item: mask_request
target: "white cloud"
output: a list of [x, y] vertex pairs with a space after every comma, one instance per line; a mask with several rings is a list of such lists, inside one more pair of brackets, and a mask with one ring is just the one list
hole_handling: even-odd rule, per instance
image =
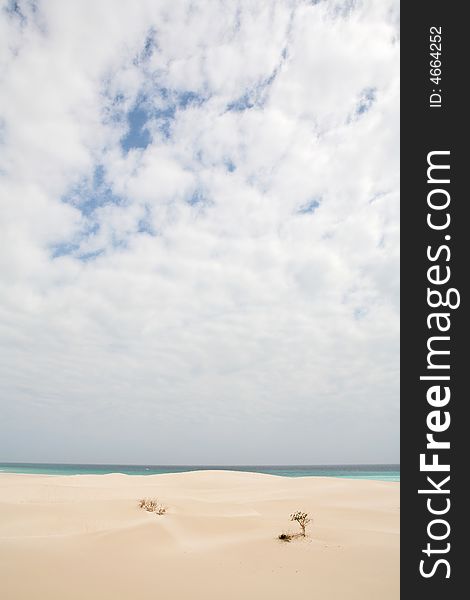
[[[2, 455], [6, 459], [148, 462], [253, 463], [393, 462], [398, 459], [398, 174], [399, 55], [396, 2], [211, 2], [68, 2], [49, 0], [35, 4], [25, 1], [4, 4], [0, 18], [1, 64], [0, 134], [2, 205], [0, 328], [5, 357], [0, 372]], [[128, 149], [122, 140], [141, 134], [129, 114], [137, 105], [143, 107], [150, 144]]]

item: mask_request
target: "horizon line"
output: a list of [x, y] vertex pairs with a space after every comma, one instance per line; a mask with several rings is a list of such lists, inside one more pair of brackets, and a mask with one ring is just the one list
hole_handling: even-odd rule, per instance
[[109, 463], [81, 462], [58, 462], [14, 461], [0, 461], [2, 465], [74, 465], [89, 466], [121, 466], [136, 467], [140, 466], [153, 467], [198, 467], [202, 466], [207, 467], [322, 467], [345, 466], [400, 466], [401, 463], [317, 463], [288, 463], [284, 464], [248, 463], [209, 463], [169, 463], [165, 464], [161, 463]]

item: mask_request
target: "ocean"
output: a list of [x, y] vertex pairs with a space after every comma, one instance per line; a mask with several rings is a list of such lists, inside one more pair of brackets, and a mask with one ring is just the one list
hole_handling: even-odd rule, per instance
[[0, 472], [28, 474], [68, 475], [120, 473], [130, 475], [145, 475], [175, 473], [202, 470], [226, 470], [263, 473], [288, 477], [296, 477], [313, 476], [376, 480], [394, 482], [400, 482], [400, 469], [398, 464], [380, 464], [368, 465], [364, 464], [350, 465], [269, 465], [234, 465], [230, 466], [204, 465], [130, 465], [108, 464], [71, 464], [39, 463], [0, 463]]

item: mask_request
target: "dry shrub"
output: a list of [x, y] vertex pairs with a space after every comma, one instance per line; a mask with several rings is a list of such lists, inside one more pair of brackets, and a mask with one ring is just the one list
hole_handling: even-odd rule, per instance
[[292, 521], [298, 522], [301, 528], [301, 534], [304, 538], [306, 534], [305, 531], [306, 527], [311, 521], [312, 520], [308, 517], [308, 513], [300, 512], [302, 511], [298, 511], [290, 515]]
[[144, 498], [139, 500], [139, 507], [147, 511], [148, 512], [152, 512], [158, 515], [164, 515], [167, 509], [164, 505], [160, 504], [157, 499], [148, 498]]
[[306, 527], [311, 521], [307, 513], [301, 511], [297, 511], [290, 515], [290, 520], [298, 523], [301, 529], [301, 533], [282, 533], [278, 535], [278, 539], [285, 542], [290, 542], [291, 540], [306, 536]]

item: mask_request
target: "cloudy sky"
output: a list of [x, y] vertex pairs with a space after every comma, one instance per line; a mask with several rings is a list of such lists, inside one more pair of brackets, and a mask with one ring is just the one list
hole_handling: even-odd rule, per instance
[[2, 2], [0, 17], [0, 414], [0, 461], [52, 461], [171, 464], [308, 464], [398, 461], [399, 274], [398, 187], [399, 50], [397, 1], [215, 0], [24, 0]]

